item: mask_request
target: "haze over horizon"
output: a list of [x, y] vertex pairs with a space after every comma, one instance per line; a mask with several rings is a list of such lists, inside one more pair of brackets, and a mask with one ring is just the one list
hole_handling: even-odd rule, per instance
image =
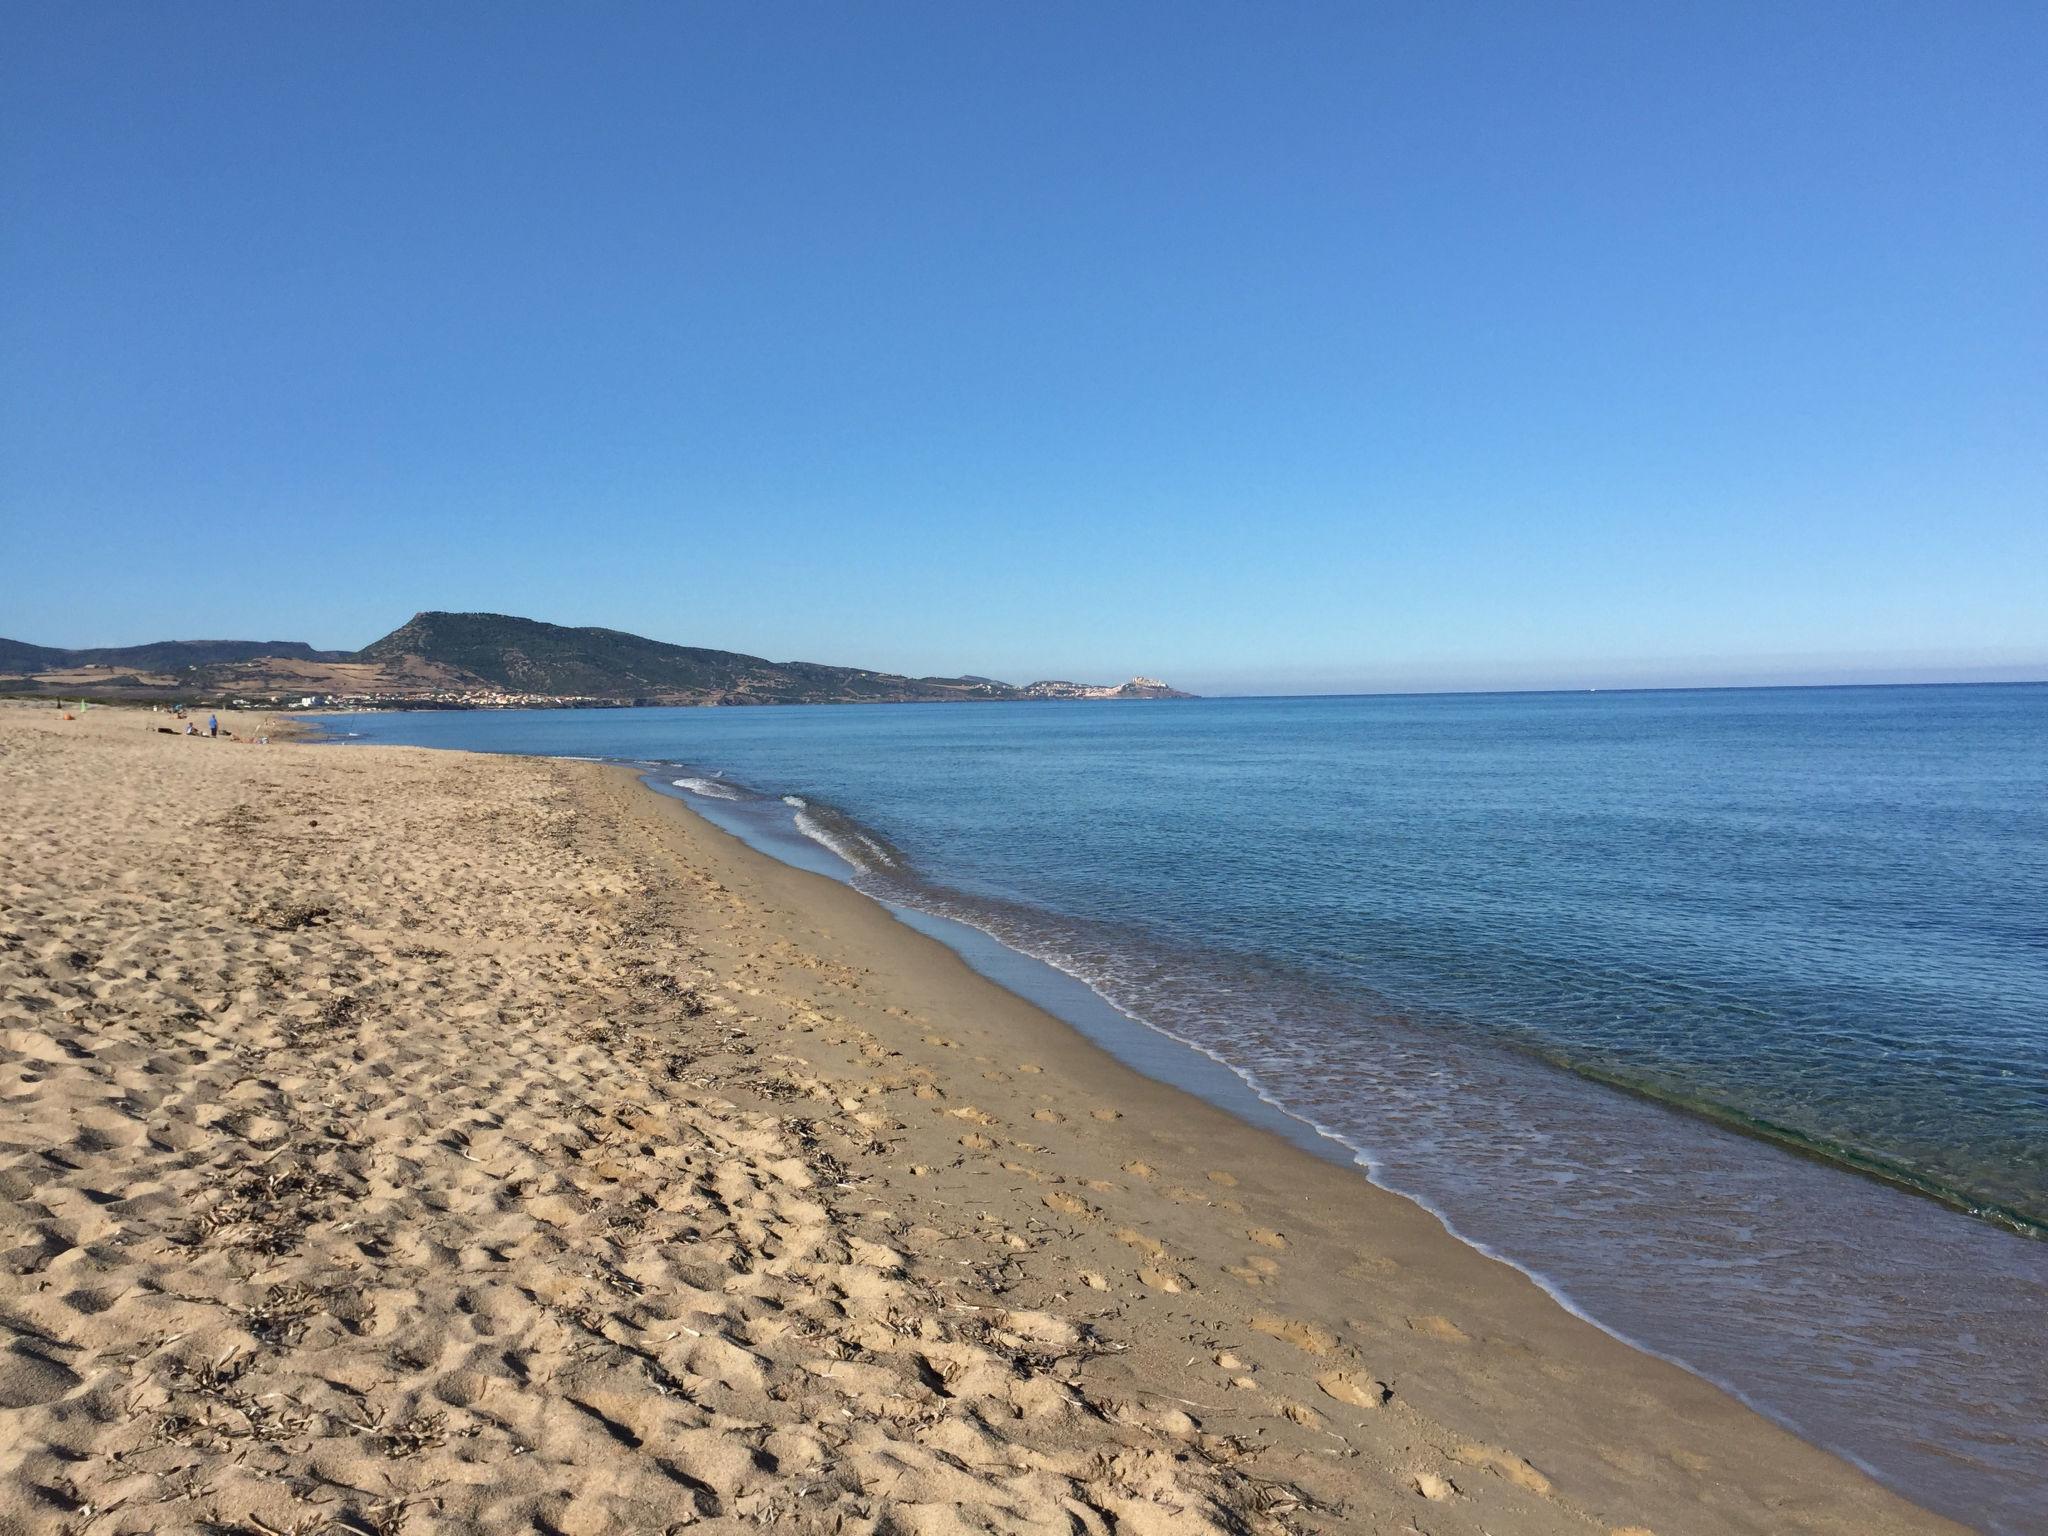
[[19, 569], [0, 635], [67, 647], [234, 635], [354, 649], [424, 608], [485, 609], [711, 647], [902, 672], [1116, 680], [1140, 671], [1206, 694], [2048, 677], [2048, 306], [2038, 269], [2048, 238], [2048, 116], [2037, 95], [2048, 16], [1975, 7], [1443, 9], [1124, 7], [611, 10], [58, 6], [16, 8], [0, 74], [0, 524]]

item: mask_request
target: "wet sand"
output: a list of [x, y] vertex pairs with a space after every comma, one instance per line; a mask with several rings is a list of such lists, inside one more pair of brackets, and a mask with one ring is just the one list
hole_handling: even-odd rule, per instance
[[158, 736], [147, 712], [0, 707], [0, 1466], [0, 1531], [628, 1531], [767, 1526], [822, 1531], [1888, 1532], [1953, 1530], [1699, 1380], [1617, 1342], [1365, 1179], [1126, 1068], [851, 889], [755, 853], [617, 767], [400, 749], [261, 746]]

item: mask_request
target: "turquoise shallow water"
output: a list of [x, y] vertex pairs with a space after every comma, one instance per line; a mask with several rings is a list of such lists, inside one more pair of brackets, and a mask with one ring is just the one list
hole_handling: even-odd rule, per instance
[[[1084, 981], [1132, 1019], [1208, 1053], [1478, 1243], [1521, 1264], [1602, 1323], [1699, 1369], [1922, 1498], [1991, 1528], [2016, 1529], [2048, 1489], [2048, 1394], [2038, 1362], [2048, 1341], [2048, 1245], [2012, 1233], [2048, 1219], [2048, 686], [377, 716], [343, 722], [365, 739], [640, 760], [713, 817], [778, 852], [801, 843], [878, 896], [970, 923]], [[1831, 1159], [1810, 1162], [1587, 1080], [1621, 1083]], [[1981, 1214], [1973, 1218], [1838, 1170], [1853, 1166]]]

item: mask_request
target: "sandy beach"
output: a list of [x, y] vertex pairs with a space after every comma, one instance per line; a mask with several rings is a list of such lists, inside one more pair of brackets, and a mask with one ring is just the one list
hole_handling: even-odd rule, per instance
[[[614, 766], [510, 757], [167, 737], [147, 711], [0, 706], [0, 1329], [0, 1532], [658, 1532], [683, 1528], [869, 1532], [1873, 1533], [1954, 1530], [1687, 1373], [1619, 1343], [1367, 1180], [1129, 1070], [852, 890], [758, 855]], [[276, 723], [222, 715], [245, 738]]]

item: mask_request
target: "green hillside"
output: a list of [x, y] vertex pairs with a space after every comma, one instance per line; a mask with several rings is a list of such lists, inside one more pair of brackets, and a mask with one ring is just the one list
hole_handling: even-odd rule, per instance
[[815, 663], [778, 663], [746, 654], [669, 644], [606, 628], [559, 626], [506, 614], [423, 612], [358, 653], [358, 659], [384, 661], [414, 658], [455, 670], [508, 691], [567, 696], [617, 697], [712, 696], [768, 702], [943, 699], [1019, 696], [1009, 685], [962, 679], [919, 679]]

